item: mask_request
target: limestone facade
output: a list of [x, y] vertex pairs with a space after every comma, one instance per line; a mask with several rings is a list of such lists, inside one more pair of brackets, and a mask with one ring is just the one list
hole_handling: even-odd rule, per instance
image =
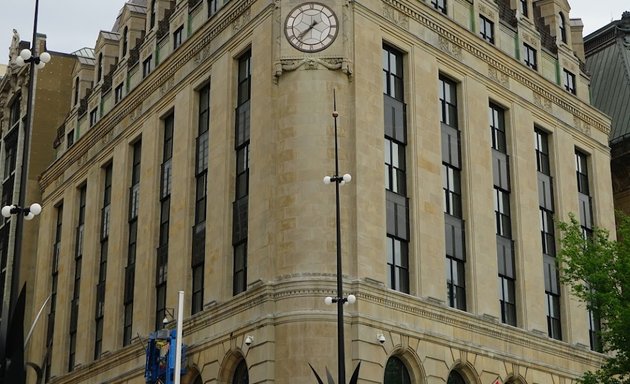
[[[64, 125], [76, 130], [74, 143], [59, 142], [57, 158], [40, 177], [44, 208], [40, 220], [34, 302], [44, 302], [56, 280], [54, 322], [50, 340], [45, 326], [36, 327], [26, 359], [46, 366], [46, 345], [52, 345], [48, 372], [52, 383], [143, 383], [145, 337], [155, 330], [162, 314], [177, 306], [177, 291], [185, 291], [184, 343], [188, 345], [186, 383], [233, 383], [236, 367], [245, 361], [249, 383], [314, 383], [309, 363], [319, 371], [336, 366], [336, 309], [324, 304], [324, 296], [335, 296], [336, 269], [335, 202], [333, 187], [322, 184], [322, 177], [334, 173], [333, 92], [337, 99], [340, 172], [352, 174], [352, 182], [341, 187], [341, 240], [345, 292], [357, 295], [357, 303], [345, 307], [347, 377], [360, 361], [359, 383], [382, 383], [388, 361], [400, 359], [413, 383], [444, 383], [457, 372], [466, 383], [569, 383], [600, 364], [604, 356], [589, 349], [589, 314], [564, 286], [558, 291], [560, 338], [549, 338], [541, 232], [535, 129], [546, 133], [555, 220], [564, 220], [579, 209], [575, 151], [586, 154], [594, 223], [607, 228], [614, 227], [608, 136], [610, 120], [589, 104], [588, 80], [569, 41], [542, 39], [556, 23], [545, 24], [550, 12], [569, 12], [566, 1], [545, 1], [545, 18], [535, 13], [538, 2], [528, 3], [528, 17], [517, 11], [520, 1], [446, 0], [443, 12], [433, 6], [440, 1], [391, 0], [319, 1], [335, 12], [340, 30], [331, 45], [316, 53], [301, 52], [288, 43], [284, 30], [286, 17], [302, 0], [244, 0], [228, 2], [214, 10], [215, 1], [126, 3], [117, 24], [119, 45], [122, 31], [137, 27], [143, 6], [148, 18], [153, 3], [167, 22], [147, 23], [137, 46], [127, 51], [85, 97], [86, 109], [75, 104]], [[387, 262], [388, 226], [383, 164], [386, 111], [384, 100], [384, 46], [400, 54], [404, 105], [407, 238], [406, 289], [390, 289], [392, 272]], [[444, 153], [440, 85], [443, 78], [453, 84], [457, 101], [455, 113], [459, 131], [461, 215], [463, 226], [465, 310], [451, 308], [445, 271]], [[499, 298], [492, 145], [489, 104], [502, 108], [511, 186], [509, 197], [515, 269], [514, 283], [515, 325], [503, 324]], [[195, 288], [193, 228], [198, 228], [198, 134], [206, 115], [208, 120], [207, 169], [203, 258], [202, 309], [191, 315]], [[235, 261], [244, 217], [235, 215], [243, 175], [246, 180], [245, 269]], [[130, 236], [135, 254], [131, 316], [126, 315]], [[494, 44], [479, 37], [480, 14], [493, 23]], [[107, 210], [107, 258], [103, 264], [104, 193], [108, 187], [111, 198]], [[536, 51], [537, 67], [524, 64], [524, 42]], [[116, 37], [98, 39], [110, 54]], [[209, 89], [209, 114], [204, 115], [203, 92]], [[565, 70], [574, 75], [572, 89], [563, 83]], [[125, 321], [131, 318], [131, 341], [125, 341]], [[182, 45], [172, 42], [183, 25]], [[102, 334], [95, 317], [102, 307]], [[242, 290], [233, 275], [246, 276]], [[94, 351], [99, 332], [102, 343], [97, 357]], [[165, 303], [161, 301], [161, 281], [166, 283]], [[246, 139], [237, 135], [246, 123]], [[138, 234], [129, 234], [132, 221]], [[242, 69], [249, 56], [249, 72]], [[111, 169], [111, 187], [105, 175]], [[170, 179], [166, 191], [161, 180]], [[137, 219], [129, 213], [137, 206]]]

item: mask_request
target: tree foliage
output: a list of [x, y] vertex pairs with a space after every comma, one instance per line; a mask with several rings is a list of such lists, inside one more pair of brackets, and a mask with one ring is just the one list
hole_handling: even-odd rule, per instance
[[630, 384], [630, 216], [618, 212], [617, 219], [617, 232], [618, 240], [611, 240], [608, 231], [602, 228], [596, 228], [586, 237], [580, 224], [572, 214], [569, 222], [558, 223], [561, 233], [561, 248], [558, 254], [559, 267], [562, 281], [570, 286], [573, 293], [585, 302], [589, 310], [601, 319], [602, 328], [599, 336], [603, 346], [603, 352], [607, 353], [610, 357], [598, 371], [587, 373], [582, 380], [585, 384]]

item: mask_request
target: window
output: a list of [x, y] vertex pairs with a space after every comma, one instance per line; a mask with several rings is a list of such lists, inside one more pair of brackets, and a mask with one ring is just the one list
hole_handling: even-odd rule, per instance
[[515, 263], [514, 250], [512, 236], [510, 202], [510, 186], [509, 159], [507, 153], [505, 126], [505, 110], [491, 102], [489, 106], [490, 128], [492, 143], [494, 202], [496, 235], [498, 270], [498, 289], [501, 313], [501, 322], [516, 326]]
[[238, 103], [236, 111], [235, 148], [236, 161], [235, 200], [233, 204], [233, 239], [232, 237], [234, 255], [233, 264], [233, 295], [246, 291], [247, 285], [247, 255], [248, 219], [249, 169], [250, 119], [251, 77], [251, 51], [248, 51], [238, 59], [238, 76], [237, 97]]
[[98, 119], [98, 108], [94, 108], [94, 109], [90, 111], [89, 120], [89, 126], [91, 127], [95, 125]]
[[546, 302], [546, 311], [548, 330], [548, 336], [555, 339], [561, 340], [562, 336], [560, 312], [560, 291], [559, 274], [556, 265], [555, 257], [556, 255], [554, 221], [554, 208], [552, 182], [550, 165], [549, 160], [549, 144], [548, 134], [540, 129], [535, 128], [535, 148], [537, 161], [539, 204], [541, 243], [541, 248], [543, 256], [544, 279]]
[[202, 310], [203, 306], [204, 267], [205, 261], [205, 245], [206, 213], [208, 170], [208, 158], [210, 107], [209, 103], [210, 91], [210, 86], [206, 85], [198, 91], [198, 135], [196, 141], [196, 152], [195, 175], [196, 184], [195, 201], [195, 220], [193, 229], [192, 254], [191, 262], [192, 274], [192, 291], [191, 314], [194, 314]]
[[80, 80], [78, 76], [75, 78], [74, 89], [74, 98], [73, 96], [74, 101], [74, 105], [78, 104], [79, 102], [80, 83]]
[[105, 296], [105, 288], [107, 268], [108, 250], [108, 242], [110, 222], [111, 189], [112, 183], [112, 171], [113, 167], [110, 163], [104, 170], [103, 199], [103, 203], [101, 211], [100, 250], [100, 257], [98, 271], [98, 277], [96, 291], [95, 339], [94, 350], [94, 360], [100, 358], [102, 351], [102, 347], [104, 320]]
[[576, 93], [576, 79], [575, 75], [571, 72], [565, 69], [563, 70], [564, 76], [564, 86], [567, 91], [575, 95]]
[[484, 16], [480, 15], [480, 35], [483, 39], [492, 44], [494, 44], [494, 23]]
[[[585, 239], [592, 237], [592, 234], [594, 225], [592, 211], [592, 198], [590, 195], [588, 166], [588, 155], [576, 149], [575, 154], [576, 172], [578, 195], [579, 212], [582, 234]], [[602, 352], [601, 329], [601, 320], [599, 313], [596, 309], [589, 309], [589, 334], [590, 346], [592, 350]]]
[[75, 263], [74, 270], [74, 276], [70, 315], [69, 340], [69, 348], [68, 371], [73, 371], [75, 366], [78, 321], [79, 302], [82, 267], [83, 246], [85, 218], [86, 198], [87, 187], [85, 185], [79, 189], [77, 226], [75, 232], [75, 246], [74, 259]]
[[18, 97], [14, 99], [10, 106], [10, 114], [9, 121], [10, 121], [9, 125], [10, 129], [12, 129], [19, 123], [21, 115], [21, 99], [22, 98]]
[[74, 130], [70, 130], [66, 136], [67, 149], [68, 148], [70, 148], [74, 143]]
[[[12, 176], [15, 172], [16, 168], [16, 163], [17, 141], [18, 137], [17, 130], [13, 130], [5, 136], [4, 141], [4, 149], [5, 153], [4, 166], [4, 170], [3, 179], [5, 180]], [[10, 188], [12, 193], [12, 188]]]
[[528, 4], [527, 0], [519, 0], [519, 10], [524, 17], [528, 17]]
[[445, 219], [445, 241], [447, 296], [448, 305], [457, 309], [466, 310], [465, 271], [465, 237], [462, 207], [461, 174], [460, 133], [458, 129], [456, 83], [440, 74], [439, 81], [439, 98], [441, 126], [442, 167], [443, 189], [443, 207]]
[[[55, 236], [53, 247], [51, 275], [50, 308], [47, 321], [46, 346], [50, 351], [52, 348], [53, 338], [55, 326], [56, 302], [58, 285], [58, 277], [59, 273], [58, 269], [61, 250], [61, 236], [62, 230], [63, 204], [61, 203], [55, 207], [56, 213]], [[50, 372], [52, 361], [52, 355], [48, 352], [45, 363], [46, 383], [50, 378]]]
[[152, 56], [150, 56], [144, 60], [143, 63], [143, 78], [147, 77], [151, 72], [152, 70]]
[[96, 81], [99, 82], [102, 80], [103, 70], [103, 56], [102, 52], [100, 52], [98, 57], [97, 64], [97, 77]]
[[172, 174], [172, 161], [174, 130], [174, 114], [172, 113], [163, 120], [163, 142], [160, 187], [160, 213], [159, 242], [157, 252], [156, 275], [156, 308], [155, 329], [160, 329], [166, 313], [166, 295], [168, 263], [168, 254], [170, 219], [170, 205]]
[[431, 5], [436, 9], [440, 11], [441, 13], [446, 14], [447, 14], [446, 4], [446, 0], [431, 0]]
[[524, 50], [524, 62], [526, 66], [531, 68], [535, 70], [537, 70], [537, 52], [534, 48], [529, 45], [525, 43], [523, 44]]
[[122, 38], [122, 54], [123, 58], [127, 53], [128, 45], [128, 28], [129, 27], [125, 26], [123, 31]]
[[136, 256], [137, 228], [138, 211], [140, 194], [139, 194], [141, 163], [141, 153], [142, 145], [140, 139], [133, 144], [132, 153], [131, 181], [129, 192], [128, 234], [127, 261], [125, 271], [123, 306], [123, 346], [130, 345], [132, 335], [133, 303], [134, 295], [135, 269]]
[[407, 368], [401, 359], [395, 356], [388, 359], [385, 369], [383, 384], [411, 384], [411, 380], [410, 375]]
[[564, 15], [560, 11], [559, 16], [559, 28], [560, 38], [563, 43], [567, 43], [567, 38], [566, 23]]
[[456, 371], [451, 371], [448, 377], [447, 384], [467, 384], [461, 374]]
[[385, 178], [386, 200], [386, 246], [388, 287], [402, 292], [409, 293], [409, 257], [408, 253], [409, 235], [408, 201], [406, 183], [406, 106], [404, 102], [403, 79], [403, 53], [387, 45], [383, 45], [383, 54], [384, 130]]
[[155, 0], [151, 0], [150, 13], [150, 28], [152, 28], [155, 26], [156, 18], [156, 13], [157, 9], [156, 4], [157, 1]]
[[115, 102], [116, 104], [122, 100], [123, 96], [123, 87], [124, 83], [122, 83], [118, 85], [115, 87], [114, 95], [115, 93]]
[[238, 365], [235, 371], [232, 379], [232, 383], [235, 384], [249, 384], [249, 380], [247, 366], [245, 360], [241, 360]]
[[173, 32], [173, 48], [174, 50], [178, 48], [182, 43], [183, 35], [183, 26], [181, 26]]
[[208, 0], [207, 5], [208, 3], [208, 17], [212, 16], [213, 15], [217, 12], [220, 7], [220, 2], [221, 4], [222, 0]]

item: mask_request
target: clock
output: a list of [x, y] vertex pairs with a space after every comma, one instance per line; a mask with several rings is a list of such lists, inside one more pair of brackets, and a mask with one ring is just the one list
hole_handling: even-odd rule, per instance
[[314, 2], [307, 2], [296, 7], [290, 12], [286, 20], [285, 27], [285, 34], [290, 44], [294, 47], [304, 52], [317, 52], [323, 50], [332, 44], [336, 37], [338, 29], [338, 21], [333, 11], [325, 5]]

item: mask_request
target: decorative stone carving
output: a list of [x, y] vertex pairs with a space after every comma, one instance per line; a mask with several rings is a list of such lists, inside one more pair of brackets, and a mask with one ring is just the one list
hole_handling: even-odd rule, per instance
[[574, 117], [574, 128], [586, 135], [590, 137], [591, 135], [591, 128], [587, 123], [575, 116]]
[[504, 73], [499, 71], [495, 68], [489, 64], [488, 69], [488, 77], [492, 80], [500, 84], [504, 87], [509, 89], [509, 77]]
[[9, 48], [9, 63], [13, 62], [14, 58], [18, 56], [19, 54], [19, 50], [20, 36], [17, 30], [13, 28], [13, 35], [10, 47]]
[[160, 96], [164, 96], [175, 84], [175, 81], [173, 77], [171, 77], [161, 85], [159, 89]]
[[552, 108], [552, 102], [541, 95], [537, 93], [534, 93], [534, 95], [533, 100], [535, 105], [544, 110], [548, 112], [551, 112]]
[[242, 29], [244, 25], [245, 25], [250, 21], [251, 17], [251, 10], [248, 8], [237, 19], [233, 22], [232, 27], [233, 32], [235, 33]]
[[194, 56], [193, 60], [196, 65], [197, 65], [204, 61], [209, 57], [211, 53], [211, 49], [209, 45], [201, 49], [198, 54]]
[[523, 33], [522, 38], [523, 36], [523, 40], [531, 46], [537, 48], [539, 44], [539, 40], [533, 36], [529, 34], [525, 33]]
[[274, 81], [276, 84], [280, 76], [286, 71], [293, 71], [303, 66], [305, 70], [317, 70], [321, 66], [329, 70], [342, 70], [349, 78], [352, 74], [351, 61], [339, 57], [333, 58], [320, 58], [306, 57], [308, 58], [296, 59], [283, 59], [275, 63], [274, 64]]
[[459, 61], [462, 61], [462, 51], [461, 47], [455, 44], [443, 36], [441, 34], [439, 37], [439, 48], [443, 51], [447, 53]]
[[409, 18], [405, 15], [399, 12], [390, 6], [383, 4], [383, 16], [398, 26], [406, 30], [409, 30]]

